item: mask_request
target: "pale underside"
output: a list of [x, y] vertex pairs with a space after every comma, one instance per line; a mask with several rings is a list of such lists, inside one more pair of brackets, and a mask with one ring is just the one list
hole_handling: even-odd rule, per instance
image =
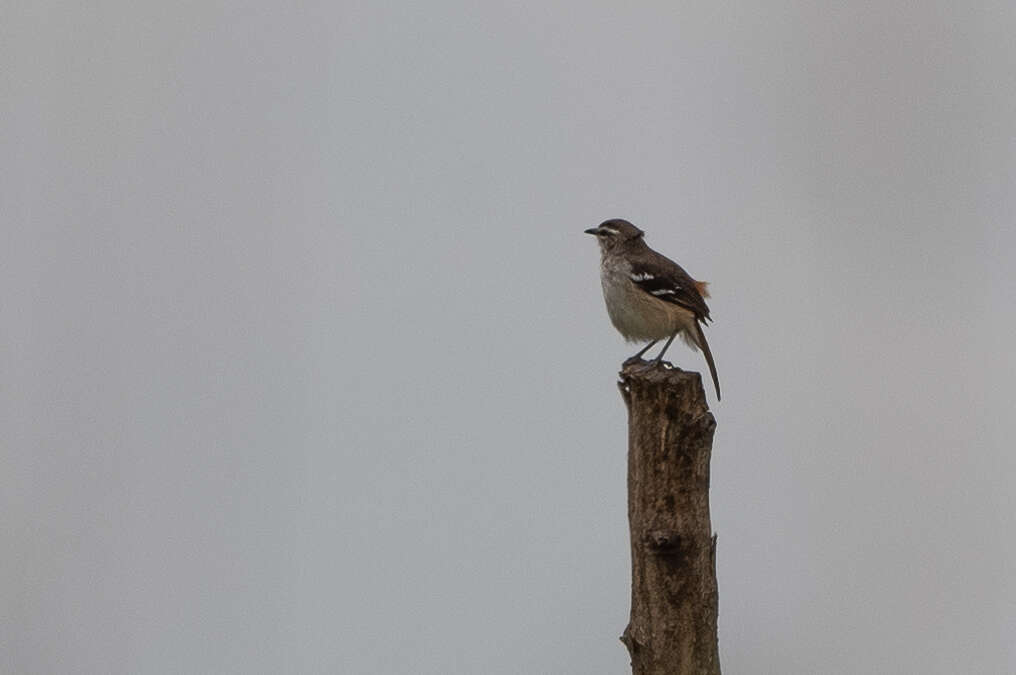
[[611, 264], [604, 261], [601, 270], [601, 279], [606, 307], [612, 323], [625, 339], [631, 342], [641, 342], [666, 339], [677, 332], [691, 348], [697, 349], [695, 316], [693, 312], [675, 304], [659, 299], [639, 288], [630, 279], [630, 267], [623, 263]]

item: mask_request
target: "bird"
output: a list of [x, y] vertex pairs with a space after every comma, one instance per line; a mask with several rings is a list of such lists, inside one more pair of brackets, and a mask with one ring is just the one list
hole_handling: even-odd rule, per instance
[[666, 344], [650, 365], [660, 365], [664, 354], [678, 334], [693, 350], [701, 348], [709, 368], [718, 400], [720, 400], [720, 387], [714, 360], [703, 331], [703, 325], [711, 321], [709, 309], [704, 299], [709, 296], [708, 283], [693, 279], [681, 266], [648, 246], [642, 230], [625, 219], [611, 219], [583, 232], [597, 237], [601, 253], [601, 283], [607, 311], [612, 324], [626, 340], [631, 342], [650, 341], [643, 349], [625, 361], [626, 365], [639, 361], [643, 355], [660, 340], [666, 339]]

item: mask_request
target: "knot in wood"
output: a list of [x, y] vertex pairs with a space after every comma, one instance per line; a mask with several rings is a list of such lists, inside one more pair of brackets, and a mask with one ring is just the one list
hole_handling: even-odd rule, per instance
[[681, 548], [682, 540], [680, 536], [676, 531], [672, 530], [656, 529], [658, 530], [650, 530], [645, 537], [648, 547], [655, 552], [661, 554], [671, 553], [675, 552]]

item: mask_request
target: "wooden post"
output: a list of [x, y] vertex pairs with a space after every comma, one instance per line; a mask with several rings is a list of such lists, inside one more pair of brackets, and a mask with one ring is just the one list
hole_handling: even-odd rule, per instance
[[631, 656], [633, 675], [720, 675], [717, 635], [718, 596], [715, 568], [716, 537], [712, 535], [708, 497], [711, 448], [715, 421], [708, 408], [700, 374], [639, 361], [624, 366], [618, 384], [629, 413], [628, 504], [632, 566], [632, 595], [630, 621], [621, 638]]

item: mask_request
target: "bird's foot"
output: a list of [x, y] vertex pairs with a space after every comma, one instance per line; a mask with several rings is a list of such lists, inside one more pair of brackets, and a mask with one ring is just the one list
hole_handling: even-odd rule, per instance
[[624, 360], [622, 365], [623, 369], [634, 369], [640, 371], [646, 371], [661, 368], [668, 369], [672, 367], [669, 362], [658, 359], [645, 360], [637, 356]]

